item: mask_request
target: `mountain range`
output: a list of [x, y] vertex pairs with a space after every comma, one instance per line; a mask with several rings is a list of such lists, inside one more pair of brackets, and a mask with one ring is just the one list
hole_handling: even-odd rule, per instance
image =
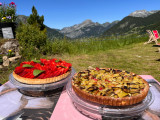
[[74, 25], [70, 27], [66, 27], [61, 30], [60, 29], [60, 33], [61, 33], [68, 37], [73, 39], [74, 38], [90, 37], [96, 37], [102, 34], [102, 33], [110, 28], [119, 22], [120, 21], [115, 21], [111, 23], [107, 22], [103, 24], [101, 24], [97, 22], [92, 22], [92, 21], [88, 19], [89, 20], [86, 20], [79, 24]]
[[[68, 27], [64, 27], [64, 28], [60, 30], [48, 27], [49, 26], [46, 26], [47, 30], [47, 34], [49, 38], [64, 38], [64, 36], [65, 36], [72, 39], [88, 37], [109, 36], [107, 35], [120, 35], [125, 34], [138, 33], [143, 34], [145, 33], [147, 29], [155, 29], [160, 30], [159, 28], [160, 22], [160, 11], [158, 10], [147, 11], [145, 10], [138, 10], [133, 12], [119, 21], [119, 20], [114, 21], [111, 23], [108, 22], [101, 24], [97, 22], [93, 22], [93, 21], [88, 19], [82, 22], [83, 23], [76, 24], [72, 26]], [[22, 21], [23, 23], [27, 22], [27, 18], [29, 17], [23, 15], [19, 15], [17, 18], [17, 22], [18, 22]]]
[[[70, 27], [66, 27], [60, 30], [58, 29], [51, 28], [47, 26], [46, 25], [47, 33], [48, 37], [52, 39], [53, 38], [64, 38], [64, 36], [67, 36], [65, 37], [73, 39], [77, 38], [90, 37], [96, 37], [100, 36], [103, 32], [110, 28], [119, 22], [118, 20], [111, 23], [108, 22], [101, 24], [97, 22], [92, 22], [92, 21], [88, 19], [89, 20], [86, 20], [79, 24], [74, 25]], [[27, 18], [29, 17], [22, 15], [18, 15], [17, 18], [16, 22], [18, 22], [27, 23]]]
[[[112, 27], [103, 33], [103, 36], [111, 35], [115, 34], [113, 35], [119, 35], [128, 34], [137, 33], [141, 34], [145, 33], [147, 29], [151, 29], [152, 30], [150, 26], [155, 26], [156, 29], [158, 29], [156, 25], [156, 23], [157, 25], [160, 19], [160, 11], [155, 11], [151, 13], [153, 14], [148, 14], [148, 12], [144, 11], [135, 11], [132, 15], [132, 13], [128, 16], [127, 16], [124, 18], [117, 24]], [[138, 14], [135, 14], [136, 13]], [[143, 16], [140, 16], [141, 15]]]

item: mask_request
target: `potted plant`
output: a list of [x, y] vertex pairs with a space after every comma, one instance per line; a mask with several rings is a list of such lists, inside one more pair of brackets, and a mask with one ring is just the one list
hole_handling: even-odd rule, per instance
[[14, 2], [12, 2], [8, 4], [4, 4], [0, 3], [0, 35], [2, 38], [2, 28], [8, 27], [12, 27], [13, 33], [15, 37], [16, 22], [15, 24], [16, 16], [16, 6]]

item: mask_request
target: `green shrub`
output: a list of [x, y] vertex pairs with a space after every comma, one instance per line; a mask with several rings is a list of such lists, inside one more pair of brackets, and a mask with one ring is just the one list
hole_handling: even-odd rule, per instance
[[36, 47], [31, 46], [29, 47], [24, 48], [26, 49], [21, 49], [22, 59], [27, 60], [25, 61], [29, 61], [36, 58], [37, 59], [41, 59], [39, 58], [43, 55], [41, 55], [41, 51], [37, 49], [34, 48]]
[[47, 40], [46, 30], [42, 31], [41, 32], [39, 28], [32, 25], [27, 25], [29, 24], [24, 25], [24, 24], [20, 26], [19, 26], [16, 32], [17, 34], [16, 33], [16, 38], [17, 38], [19, 42], [22, 47], [26, 47], [33, 46], [39, 49], [41, 48], [39, 47], [46, 45], [46, 38]]
[[[26, 58], [27, 56], [32, 57], [33, 55], [33, 57], [42, 52], [42, 50], [46, 44], [47, 35], [46, 34], [46, 29], [45, 29], [42, 31], [39, 30], [41, 29], [35, 26], [26, 24], [23, 24], [19, 26], [18, 27], [16, 31], [16, 39], [18, 40], [21, 47], [21, 51], [22, 55], [24, 55]], [[44, 50], [43, 51], [44, 53]]]

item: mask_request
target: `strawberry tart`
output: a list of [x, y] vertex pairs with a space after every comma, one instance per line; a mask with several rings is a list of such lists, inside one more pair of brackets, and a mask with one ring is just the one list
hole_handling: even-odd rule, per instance
[[25, 61], [21, 63], [20, 62], [20, 66], [16, 67], [14, 71], [13, 72], [13, 76], [17, 81], [28, 84], [44, 84], [56, 82], [62, 80], [62, 79], [67, 77], [71, 72], [71, 63], [67, 63], [66, 61], [62, 61], [61, 59], [54, 59], [56, 58], [48, 60], [46, 59], [35, 60], [29, 61]]

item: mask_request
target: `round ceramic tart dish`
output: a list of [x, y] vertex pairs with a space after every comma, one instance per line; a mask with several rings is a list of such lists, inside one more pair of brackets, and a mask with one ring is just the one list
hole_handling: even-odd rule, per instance
[[86, 70], [75, 74], [73, 77], [72, 82], [72, 87], [76, 94], [80, 97], [89, 101], [105, 105], [114, 106], [127, 106], [135, 104], [141, 102], [147, 96], [149, 89], [149, 85], [143, 78], [138, 75], [134, 73], [120, 70], [116, 69], [106, 68], [96, 68], [94, 69]]
[[16, 67], [14, 71], [13, 72], [13, 76], [17, 81], [28, 84], [44, 84], [56, 82], [62, 80], [62, 79], [67, 77], [71, 72], [71, 64], [61, 60], [62, 59], [54, 59], [56, 58], [48, 60], [46, 59], [34, 60], [30, 61], [26, 61], [21, 63], [20, 66]]

